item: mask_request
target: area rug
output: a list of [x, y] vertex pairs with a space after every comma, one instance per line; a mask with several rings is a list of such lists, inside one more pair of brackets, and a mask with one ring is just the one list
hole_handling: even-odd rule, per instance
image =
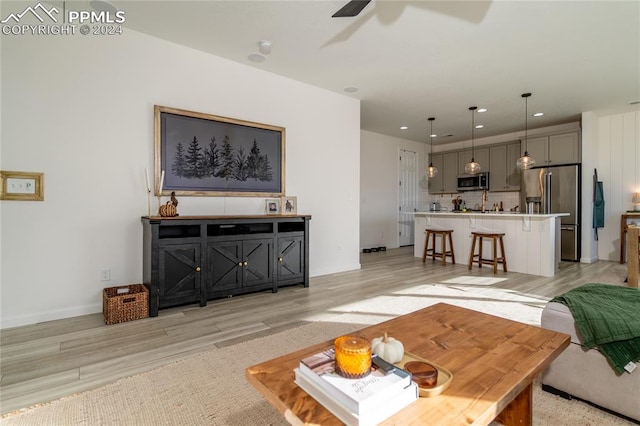
[[[503, 294], [504, 300], [498, 300], [496, 290], [481, 292], [429, 285], [420, 285], [388, 296], [339, 307], [326, 318], [300, 327], [243, 343], [195, 355], [145, 373], [125, 378], [95, 389], [5, 415], [0, 423], [4, 425], [257, 425], [286, 425], [284, 420], [245, 379], [244, 371], [247, 367], [286, 353], [356, 330], [369, 323], [377, 322], [438, 302], [478, 307], [484, 312], [513, 319], [516, 312], [524, 322], [533, 323], [539, 320], [539, 309], [535, 304], [535, 298], [521, 295], [523, 302], [511, 301], [516, 295]], [[536, 387], [534, 395], [534, 425], [626, 425], [630, 423], [576, 400], [568, 401], [546, 393]]]

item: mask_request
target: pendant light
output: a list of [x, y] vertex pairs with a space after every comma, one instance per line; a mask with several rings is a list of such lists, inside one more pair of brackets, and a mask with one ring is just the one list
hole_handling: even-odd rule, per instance
[[530, 156], [527, 150], [527, 136], [528, 126], [527, 128], [528, 120], [528, 99], [531, 95], [531, 93], [525, 93], [521, 95], [525, 100], [525, 147], [524, 154], [517, 160], [516, 164], [519, 169], [525, 170], [530, 168], [534, 166], [536, 162], [534, 158]]
[[472, 142], [472, 157], [470, 162], [465, 165], [465, 172], [469, 174], [476, 174], [480, 172], [481, 168], [480, 163], [475, 162], [474, 153], [474, 145], [475, 113], [476, 109], [477, 111], [477, 106], [473, 106], [468, 108], [471, 111], [472, 117], [471, 138]]
[[429, 120], [431, 125], [430, 136], [429, 135], [430, 140], [431, 150], [429, 168], [428, 166], [427, 173], [428, 177], [431, 178], [435, 177], [438, 173], [438, 169], [434, 166], [432, 162], [433, 152], [433, 143], [432, 139], [434, 135], [433, 134], [433, 121], [435, 120], [434, 116], [427, 119]]

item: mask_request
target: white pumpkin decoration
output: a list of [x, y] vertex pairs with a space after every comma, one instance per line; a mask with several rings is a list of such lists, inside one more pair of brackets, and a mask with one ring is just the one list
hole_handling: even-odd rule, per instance
[[402, 343], [397, 339], [388, 336], [387, 332], [385, 332], [383, 337], [374, 338], [371, 343], [372, 353], [390, 363], [395, 363], [402, 360], [404, 353], [404, 348]]

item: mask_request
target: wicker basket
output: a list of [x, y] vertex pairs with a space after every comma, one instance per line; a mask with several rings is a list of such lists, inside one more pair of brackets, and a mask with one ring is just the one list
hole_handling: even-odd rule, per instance
[[105, 288], [103, 291], [103, 313], [107, 325], [124, 322], [149, 317], [148, 289], [143, 284], [133, 284], [124, 286]]

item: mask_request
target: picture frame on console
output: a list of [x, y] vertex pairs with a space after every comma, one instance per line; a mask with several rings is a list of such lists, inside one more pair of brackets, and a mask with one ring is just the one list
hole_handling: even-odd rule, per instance
[[281, 213], [281, 199], [279, 198], [270, 198], [265, 200], [265, 213], [270, 215], [279, 214]]
[[297, 214], [297, 197], [293, 196], [286, 196], [281, 198], [281, 204], [282, 214], [289, 215], [293, 215]]
[[[172, 192], [179, 196], [237, 196], [260, 197], [282, 197], [285, 193], [285, 128], [282, 127], [156, 105], [154, 109], [155, 157], [155, 174], [156, 188], [160, 188], [161, 193], [156, 195], [168, 195]], [[164, 174], [162, 185], [159, 184], [163, 170]]]

